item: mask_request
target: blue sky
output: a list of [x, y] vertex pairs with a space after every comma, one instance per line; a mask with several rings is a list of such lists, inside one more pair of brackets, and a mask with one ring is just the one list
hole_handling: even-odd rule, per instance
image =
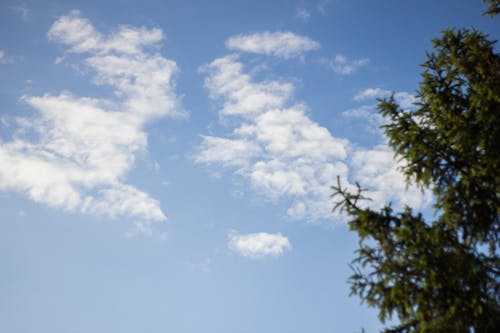
[[348, 295], [349, 264], [357, 245], [356, 235], [349, 232], [344, 216], [331, 213], [330, 187], [339, 175], [347, 187], [359, 181], [369, 192], [374, 209], [390, 201], [397, 207], [407, 204], [429, 214], [433, 196], [413, 187], [406, 188], [396, 162], [378, 127], [384, 122], [375, 112], [376, 99], [394, 92], [402, 106], [411, 109], [422, 63], [433, 39], [445, 28], [473, 26], [499, 39], [498, 24], [480, 15], [486, 7], [479, 1], [121, 1], [1, 1], [0, 11], [0, 331], [11, 332], [358, 332], [376, 332], [381, 326], [374, 311]]

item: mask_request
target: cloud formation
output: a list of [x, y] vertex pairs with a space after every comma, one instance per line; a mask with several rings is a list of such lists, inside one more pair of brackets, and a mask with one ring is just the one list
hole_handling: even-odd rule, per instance
[[370, 104], [366, 104], [349, 109], [342, 112], [343, 117], [356, 118], [364, 120], [369, 127], [371, 131], [377, 133], [382, 136], [384, 132], [380, 131], [380, 126], [386, 124], [386, 120], [377, 110], [377, 104], [375, 99], [380, 99], [387, 98], [393, 94], [396, 103], [404, 110], [408, 110], [414, 108], [417, 101], [418, 103], [418, 98], [414, 95], [410, 93], [402, 91], [400, 92], [394, 92], [389, 90], [378, 88], [368, 88], [358, 92], [353, 98], [356, 101], [370, 102]]
[[362, 67], [368, 64], [369, 60], [368, 58], [356, 59], [351, 60], [341, 54], [337, 54], [334, 59], [327, 61], [328, 66], [336, 73], [342, 75], [347, 75], [351, 74], [355, 72]]
[[266, 110], [279, 107], [285, 103], [291, 95], [293, 91], [293, 84], [272, 81], [256, 83], [252, 82], [251, 76], [243, 72], [243, 64], [237, 61], [238, 57], [234, 54], [214, 60], [211, 64], [202, 67], [203, 72], [212, 74], [205, 77], [205, 85], [208, 89], [211, 99], [222, 102], [223, 106], [219, 113], [222, 117], [227, 116], [249, 116], [261, 113]]
[[[310, 119], [305, 104], [289, 102], [293, 92], [293, 87], [290, 83], [275, 81], [254, 82], [249, 74], [245, 74], [243, 65], [234, 54], [214, 60], [203, 68], [206, 74], [205, 84], [212, 99], [220, 104], [219, 114], [224, 117], [231, 117], [232, 130], [225, 136], [203, 136], [194, 161], [211, 166], [221, 166], [248, 180], [251, 187], [273, 201], [285, 199], [291, 203], [286, 213], [290, 218], [312, 221], [336, 218], [331, 211], [330, 188], [337, 176], [341, 177], [343, 183], [348, 185], [359, 179], [365, 179], [373, 170], [380, 177], [389, 176], [394, 178], [386, 183], [374, 180], [363, 186], [368, 186], [374, 195], [373, 207], [380, 207], [390, 199], [395, 198], [395, 204], [411, 203], [418, 209], [425, 200], [415, 199], [421, 195], [418, 189], [412, 188], [406, 191], [404, 179], [393, 175], [401, 165], [394, 160], [391, 153], [379, 147], [368, 149], [356, 148], [346, 139], [333, 136], [328, 130]], [[361, 162], [368, 163], [372, 168], [364, 168]]]
[[25, 58], [22, 56], [17, 56], [7, 55], [4, 50], [0, 50], [0, 64], [10, 64], [21, 61]]
[[432, 196], [430, 191], [423, 192], [416, 187], [412, 186], [408, 188], [404, 176], [400, 171], [405, 165], [405, 161], [395, 161], [394, 157], [394, 153], [389, 146], [382, 144], [369, 149], [360, 148], [354, 151], [350, 157], [350, 171], [355, 175], [356, 181], [360, 183], [363, 187], [369, 189], [363, 194], [373, 200], [369, 202], [362, 203], [368, 205], [375, 209], [380, 208], [389, 203], [393, 203], [398, 208], [407, 205], [417, 209], [427, 207], [432, 204]]
[[161, 117], [180, 117], [185, 116], [175, 91], [173, 77], [178, 69], [175, 62], [165, 58], [155, 51], [163, 36], [160, 29], [135, 28], [123, 26], [106, 36], [96, 31], [89, 21], [81, 17], [79, 12], [73, 11], [68, 15], [60, 17], [52, 26], [47, 34], [49, 39], [66, 46], [69, 53], [77, 53], [85, 56], [83, 64], [95, 73], [93, 80], [94, 84], [110, 86], [115, 94], [109, 99], [79, 97], [65, 91], [55, 95], [25, 96], [21, 99], [38, 112], [34, 117], [21, 119], [16, 132], [27, 134], [15, 137], [12, 141], [2, 142], [0, 149], [0, 189], [23, 192], [34, 201], [69, 211], [101, 215], [110, 217], [125, 216], [133, 217], [137, 222], [137, 228], [149, 233], [149, 223], [166, 220], [158, 201], [146, 193], [125, 182], [126, 173], [133, 167], [136, 153], [147, 148], [147, 135], [143, 129], [145, 124]]
[[390, 96], [391, 92], [388, 90], [383, 89], [379, 88], [368, 88], [358, 92], [354, 97], [354, 101], [359, 101], [368, 99], [383, 98]]
[[229, 38], [226, 42], [226, 47], [231, 50], [253, 53], [257, 54], [270, 55], [286, 59], [292, 58], [300, 56], [306, 52], [319, 49], [322, 46], [317, 42], [307, 37], [298, 35], [291, 32], [263, 32], [246, 35], [240, 35]]
[[347, 140], [334, 138], [327, 129], [312, 121], [306, 114], [306, 107], [301, 104], [288, 105], [288, 99], [294, 90], [291, 84], [274, 81], [254, 83], [248, 74], [243, 73], [243, 65], [237, 61], [237, 57], [231, 55], [215, 60], [204, 68], [207, 75], [205, 82], [212, 98], [221, 102], [220, 114], [224, 116], [231, 115], [236, 118], [239, 123], [227, 137], [203, 136], [195, 162], [211, 165], [220, 165], [234, 169], [236, 173], [248, 179], [253, 188], [274, 200], [287, 196], [293, 198], [294, 202], [287, 214], [296, 218], [319, 219], [330, 215], [329, 194], [330, 189], [327, 184], [339, 174], [346, 178], [347, 168], [343, 161], [347, 154], [346, 150]]
[[254, 259], [261, 259], [267, 257], [278, 257], [284, 254], [285, 251], [290, 251], [292, 247], [287, 237], [284, 236], [280, 233], [271, 234], [263, 232], [240, 235], [240, 234], [234, 232], [229, 234], [228, 239], [229, 237], [228, 245], [229, 249], [242, 256]]
[[401, 108], [406, 109], [413, 108], [415, 103], [418, 101], [417, 97], [411, 93], [405, 92], [393, 92], [389, 90], [378, 88], [368, 88], [359, 92], [354, 96], [354, 100], [357, 101], [371, 100], [381, 98], [387, 98], [393, 94], [396, 102]]
[[350, 118], [362, 119], [365, 124], [369, 126], [370, 131], [374, 133], [380, 135], [384, 135], [380, 130], [380, 126], [384, 124], [385, 120], [383, 116], [378, 113], [376, 109], [376, 105], [371, 104], [369, 105], [364, 105], [346, 110], [342, 112], [342, 116]]

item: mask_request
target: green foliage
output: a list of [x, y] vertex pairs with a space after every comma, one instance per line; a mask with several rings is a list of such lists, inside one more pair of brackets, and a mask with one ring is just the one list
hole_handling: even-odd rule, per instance
[[379, 101], [379, 112], [389, 121], [384, 127], [390, 145], [398, 157], [408, 162], [404, 171], [408, 182], [415, 182], [423, 188], [431, 188], [435, 195], [436, 221], [428, 222], [408, 207], [402, 212], [394, 212], [390, 205], [379, 211], [359, 207], [359, 201], [363, 199], [361, 186], [356, 193], [349, 193], [340, 183], [333, 187], [335, 197], [340, 198], [334, 209], [341, 209], [350, 216], [349, 227], [358, 233], [360, 241], [357, 257], [352, 261], [351, 291], [369, 305], [379, 309], [379, 317], [384, 322], [396, 314], [401, 324], [384, 332], [471, 332], [500, 332], [500, 259], [499, 255], [500, 215], [500, 56], [494, 52], [494, 44], [485, 35], [473, 30], [446, 30], [440, 39], [434, 40], [434, 51], [428, 54], [418, 92], [419, 101], [412, 110], [403, 110], [392, 97]]
[[420, 100], [417, 104], [417, 109], [411, 111], [401, 110], [392, 98], [380, 102], [379, 107], [381, 114], [391, 120], [389, 124], [383, 127], [396, 154], [406, 159], [408, 166], [404, 171], [408, 177], [413, 177], [420, 184], [426, 186], [433, 185], [437, 199], [436, 208], [443, 211], [443, 219], [462, 229], [464, 240], [469, 244], [488, 241], [493, 251], [499, 240], [500, 213], [500, 120], [500, 56], [494, 53], [493, 44], [486, 36], [474, 30], [444, 31], [442, 38], [434, 40], [434, 48], [435, 52], [427, 55], [428, 60], [423, 64], [424, 70], [418, 96]]
[[488, 16], [492, 17], [497, 14], [500, 13], [500, 0], [484, 0], [482, 1], [489, 4], [488, 10], [485, 13], [485, 15], [490, 15]]

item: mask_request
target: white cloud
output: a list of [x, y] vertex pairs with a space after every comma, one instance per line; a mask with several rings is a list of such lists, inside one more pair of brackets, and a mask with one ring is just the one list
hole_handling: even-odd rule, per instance
[[[212, 165], [220, 165], [234, 169], [236, 173], [249, 180], [253, 188], [261, 192], [269, 198], [276, 200], [287, 196], [293, 198], [294, 202], [289, 212], [292, 217], [315, 220], [330, 217], [331, 209], [329, 202], [329, 184], [338, 174], [347, 177], [347, 167], [342, 161], [346, 156], [347, 140], [334, 138], [327, 129], [312, 121], [306, 114], [306, 108], [303, 104], [286, 105], [294, 87], [290, 84], [273, 81], [262, 83], [253, 83], [249, 75], [242, 73], [242, 66], [233, 55], [215, 60], [204, 69], [209, 73], [205, 83], [210, 92], [211, 97], [222, 102], [220, 114], [236, 117], [240, 123], [228, 137], [203, 136], [199, 151], [195, 158], [196, 162]], [[300, 210], [293, 207], [304, 206]]]
[[123, 54], [142, 54], [144, 46], [153, 46], [164, 38], [161, 30], [156, 28], [152, 29], [148, 29], [143, 27], [139, 28], [124, 26], [120, 26], [118, 30], [108, 36], [104, 36], [95, 29], [89, 20], [81, 17], [79, 11], [75, 10], [68, 15], [60, 17], [52, 26], [47, 35], [50, 39], [71, 47], [69, 51], [77, 53], [89, 52], [93, 52], [106, 54], [114, 51]]
[[354, 100], [359, 101], [369, 99], [382, 98], [390, 96], [391, 92], [391, 91], [379, 88], [368, 88], [359, 92], [354, 96]]
[[347, 75], [351, 74], [355, 72], [360, 68], [368, 64], [369, 60], [368, 58], [356, 59], [351, 60], [341, 54], [337, 54], [333, 60], [326, 61], [328, 65], [335, 73], [343, 75]]
[[386, 145], [380, 145], [370, 149], [361, 149], [354, 151], [350, 158], [350, 166], [355, 179], [363, 187], [368, 189], [364, 196], [371, 198], [370, 207], [376, 209], [381, 208], [390, 202], [393, 203], [395, 208], [400, 208], [406, 205], [418, 210], [430, 206], [432, 202], [432, 195], [430, 191], [422, 192], [417, 186], [407, 186], [405, 177], [400, 171], [405, 165], [404, 161], [396, 161], [394, 157], [394, 152]]
[[0, 51], [0, 64], [10, 64], [23, 61], [24, 58], [25, 57], [17, 55], [19, 56], [6, 55], [5, 51], [1, 50]]
[[[359, 101], [370, 99], [384, 98], [388, 97], [393, 93], [389, 90], [377, 88], [368, 88], [359, 92], [354, 96], [354, 100]], [[414, 95], [410, 93], [402, 91], [404, 92], [395, 92], [394, 95], [395, 102], [399, 104], [401, 108], [405, 109], [409, 109], [414, 107], [414, 103], [418, 101], [418, 98]]]
[[395, 100], [399, 105], [402, 109], [410, 109], [415, 107], [414, 103], [418, 102], [418, 98], [414, 95], [406, 92], [396, 92], [394, 96]]
[[198, 155], [196, 157], [197, 162], [209, 163], [216, 161], [226, 166], [238, 166], [243, 167], [248, 166], [250, 157], [261, 155], [261, 148], [254, 142], [244, 139], [228, 139], [219, 137], [207, 136], [202, 136], [203, 141]]
[[157, 29], [123, 27], [109, 36], [104, 36], [97, 32], [89, 21], [80, 17], [78, 12], [74, 11], [55, 22], [48, 33], [49, 39], [68, 46], [70, 52], [80, 53], [86, 56], [84, 64], [95, 72], [94, 82], [99, 85], [107, 85], [113, 88], [114, 96], [110, 99], [78, 97], [68, 92], [63, 92], [57, 95], [25, 96], [21, 99], [38, 112], [33, 118], [20, 119], [18, 132], [27, 134], [15, 137], [12, 141], [2, 143], [0, 147], [0, 189], [20, 191], [36, 202], [70, 211], [114, 217], [126, 215], [135, 219], [137, 229], [147, 233], [151, 232], [150, 224], [154, 221], [162, 221], [166, 218], [160, 207], [159, 202], [146, 193], [124, 182], [126, 174], [133, 166], [136, 153], [145, 150], [147, 145], [147, 135], [143, 129], [145, 124], [157, 118], [166, 116], [177, 117], [185, 115], [174, 89], [173, 77], [177, 70], [176, 63], [148, 49], [161, 40], [162, 32]]
[[[393, 94], [396, 103], [398, 103], [403, 110], [409, 110], [415, 108], [414, 103], [418, 101], [417, 97], [407, 92], [392, 92], [392, 91], [379, 88], [367, 88], [357, 93], [353, 99], [356, 101], [374, 100], [380, 98], [386, 98]], [[358, 118], [365, 120], [369, 126], [371, 131], [383, 136], [383, 132], [380, 130], [380, 126], [387, 123], [386, 119], [377, 111], [377, 104], [366, 104], [358, 107], [352, 108], [342, 112], [343, 117]]]
[[306, 52], [316, 50], [321, 47], [319, 43], [307, 37], [297, 35], [291, 32], [263, 32], [247, 35], [239, 35], [228, 39], [226, 43], [226, 47], [233, 50], [266, 55], [271, 55], [287, 59], [299, 56]]
[[383, 134], [379, 130], [379, 126], [385, 124], [385, 119], [378, 113], [376, 109], [376, 105], [362, 105], [362, 106], [346, 110], [341, 113], [345, 117], [353, 118], [357, 118], [361, 119], [367, 123], [365, 124], [372, 126], [374, 130], [378, 133]]
[[[396, 160], [392, 149], [385, 144], [381, 144], [372, 148], [358, 148], [353, 150], [349, 157], [349, 165], [353, 179], [369, 190], [364, 194], [373, 200], [369, 205], [373, 208], [380, 208], [391, 201], [396, 209], [402, 208], [405, 204], [416, 209], [423, 209], [430, 206], [432, 202], [432, 196], [430, 191], [423, 192], [415, 186], [407, 186], [405, 177], [400, 170], [406, 165], [404, 160]], [[383, 135], [380, 126], [386, 124], [386, 119], [377, 112], [377, 105], [363, 105], [357, 108], [347, 110], [342, 113], [343, 116], [361, 118], [366, 121], [377, 134]], [[389, 97], [393, 92], [378, 88], [368, 88], [355, 95], [354, 100], [362, 100]], [[394, 97], [397, 103], [404, 109], [412, 108], [416, 100], [415, 96], [406, 92], [395, 92]], [[388, 141], [384, 136], [384, 141]]]
[[278, 257], [284, 254], [285, 251], [291, 250], [291, 245], [287, 237], [281, 235], [281, 233], [271, 234], [262, 232], [242, 235], [233, 232], [229, 234], [229, 240], [228, 245], [229, 249], [242, 256], [254, 259], [260, 259], [266, 257]]
[[250, 116], [271, 108], [276, 108], [282, 105], [289, 98], [293, 91], [293, 85], [274, 81], [255, 83], [251, 82], [250, 75], [243, 73], [243, 65], [237, 61], [237, 56], [233, 55], [214, 60], [211, 64], [202, 67], [202, 71], [209, 74], [205, 79], [205, 85], [209, 90], [210, 97], [215, 100], [223, 100], [223, 108], [220, 112], [220, 116], [237, 115], [245, 115]]
[[347, 117], [362, 118], [370, 118], [373, 114], [373, 110], [377, 107], [374, 105], [362, 105], [362, 106], [355, 108], [349, 109], [343, 112], [342, 111], [342, 115]]
[[[220, 103], [220, 116], [232, 116], [230, 123], [234, 128], [225, 136], [202, 136], [202, 142], [195, 157], [196, 162], [232, 170], [238, 175], [248, 180], [252, 188], [260, 192], [272, 200], [287, 199], [291, 204], [287, 210], [288, 217], [313, 221], [339, 218], [331, 213], [332, 205], [330, 197], [331, 191], [330, 187], [338, 175], [347, 186], [349, 180], [356, 181], [368, 172], [358, 164], [349, 165], [360, 161], [362, 156], [380, 156], [368, 149], [360, 150], [351, 146], [348, 140], [334, 136], [325, 128], [310, 119], [305, 105], [299, 103], [291, 104], [290, 100], [294, 90], [291, 84], [277, 81], [253, 82], [251, 77], [243, 72], [243, 66], [235, 56], [227, 56], [215, 60], [204, 68], [207, 75], [205, 83], [211, 97]], [[372, 162], [379, 166], [376, 170], [381, 175], [394, 169], [397, 163], [391, 157], [392, 163], [378, 163], [375, 158]], [[393, 190], [394, 186], [386, 186], [380, 182], [371, 182], [367, 185], [375, 194]], [[397, 203], [403, 202], [405, 194], [398, 192], [399, 197]], [[404, 188], [404, 178], [394, 178], [400, 182]]]

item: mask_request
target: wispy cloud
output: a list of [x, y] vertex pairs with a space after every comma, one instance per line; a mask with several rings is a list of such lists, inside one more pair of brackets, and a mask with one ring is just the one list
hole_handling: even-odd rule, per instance
[[285, 251], [290, 251], [292, 248], [288, 238], [279, 233], [272, 234], [263, 232], [247, 234], [239, 234], [235, 232], [231, 232], [228, 237], [229, 238], [228, 245], [229, 249], [242, 256], [254, 259], [261, 259], [267, 257], [278, 257], [284, 254]]
[[412, 108], [418, 100], [416, 96], [410, 93], [402, 91], [403, 92], [392, 92], [392, 91], [379, 88], [368, 88], [359, 92], [354, 96], [354, 100], [361, 101], [380, 98], [384, 98], [389, 97], [392, 93], [396, 102], [404, 109]]
[[[290, 83], [276, 81], [254, 82], [251, 76], [245, 73], [243, 65], [234, 54], [215, 60], [204, 68], [207, 75], [205, 84], [210, 93], [211, 98], [220, 103], [220, 116], [231, 117], [232, 130], [226, 136], [202, 136], [202, 140], [195, 158], [196, 162], [229, 169], [248, 180], [252, 188], [262, 193], [271, 200], [287, 199], [291, 204], [286, 212], [290, 218], [312, 221], [336, 218], [331, 212], [330, 187], [338, 175], [345, 184], [353, 183], [368, 172], [357, 163], [361, 158], [359, 154], [375, 151], [367, 156], [390, 158], [381, 163], [374, 159], [373, 164], [382, 166], [376, 168], [378, 174], [395, 171], [401, 165], [389, 154], [378, 154], [381, 148], [361, 149], [350, 144], [349, 140], [333, 136], [328, 130], [310, 119], [305, 104], [290, 102], [294, 87]], [[378, 196], [372, 205], [380, 207], [385, 202], [384, 198], [395, 198], [395, 204], [402, 203], [406, 192], [404, 179], [400, 177], [393, 180], [401, 183], [401, 187], [386, 186], [378, 182], [369, 183], [372, 193], [393, 192]], [[408, 191], [420, 191], [411, 187]], [[411, 192], [410, 197], [419, 195]]]
[[342, 116], [351, 118], [355, 118], [360, 119], [368, 125], [376, 128], [372, 130], [380, 134], [383, 134], [379, 130], [380, 125], [384, 124], [384, 118], [378, 113], [376, 109], [376, 105], [371, 104], [369, 105], [363, 105], [359, 107], [349, 109], [342, 112]]
[[368, 130], [381, 137], [385, 142], [386, 140], [380, 127], [388, 122], [378, 111], [376, 99], [385, 98], [393, 95], [395, 100], [400, 106], [402, 109], [407, 110], [414, 108], [418, 98], [414, 95], [405, 91], [394, 92], [389, 90], [378, 88], [368, 88], [358, 92], [353, 98], [355, 101], [369, 103], [346, 110], [342, 112], [342, 116], [350, 118], [357, 118], [357, 120], [362, 120], [364, 124], [368, 127]]
[[329, 4], [330, 4], [330, 0], [319, 0], [316, 6], [317, 11], [321, 14], [324, 15], [326, 14], [326, 9]]
[[0, 64], [10, 64], [23, 61], [24, 57], [22, 56], [16, 55], [18, 56], [7, 55], [4, 50], [0, 50]]
[[336, 73], [342, 75], [348, 75], [353, 73], [369, 63], [369, 58], [353, 59], [348, 59], [345, 55], [339, 54], [334, 57], [336, 58], [330, 60], [326, 60], [325, 63]]
[[165, 58], [155, 51], [157, 43], [161, 41], [162, 32], [157, 29], [122, 27], [108, 37], [97, 32], [89, 21], [80, 17], [80, 12], [75, 11], [56, 20], [48, 32], [49, 39], [67, 46], [69, 52], [85, 55], [84, 64], [95, 73], [94, 84], [111, 86], [115, 94], [109, 99], [79, 97], [65, 91], [57, 95], [25, 96], [21, 99], [37, 111], [36, 116], [21, 120], [20, 129], [28, 135], [0, 144], [0, 189], [24, 192], [32, 200], [69, 211], [109, 216], [128, 216], [135, 218], [137, 229], [149, 233], [151, 222], [166, 220], [158, 201], [146, 193], [124, 182], [126, 173], [134, 165], [136, 152], [146, 150], [147, 136], [143, 129], [146, 123], [163, 116], [178, 117], [185, 115], [174, 89], [173, 77], [177, 70], [176, 63]]
[[303, 8], [298, 8], [296, 12], [296, 17], [300, 20], [304, 22], [306, 22], [311, 18], [311, 14], [307, 9]]
[[26, 3], [21, 3], [19, 4], [10, 6], [9, 9], [15, 12], [20, 15], [23, 20], [25, 20], [28, 18], [30, 11]]
[[226, 42], [226, 47], [229, 49], [239, 51], [266, 55], [270, 55], [286, 59], [297, 57], [302, 55], [306, 52], [319, 49], [322, 46], [317, 42], [307, 37], [298, 35], [291, 32], [263, 32], [246, 35], [240, 35], [229, 38]]

